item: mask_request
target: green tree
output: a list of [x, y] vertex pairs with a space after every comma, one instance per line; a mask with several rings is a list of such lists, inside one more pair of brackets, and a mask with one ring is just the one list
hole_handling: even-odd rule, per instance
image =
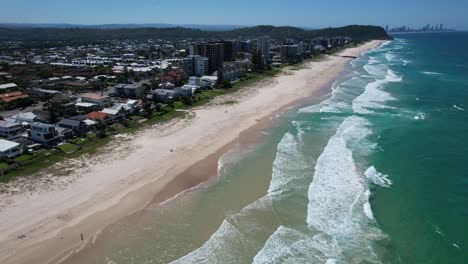
[[97, 119], [97, 122], [95, 126], [97, 132], [97, 136], [100, 138], [105, 138], [107, 136], [106, 131], [106, 126], [103, 120], [101, 119]]

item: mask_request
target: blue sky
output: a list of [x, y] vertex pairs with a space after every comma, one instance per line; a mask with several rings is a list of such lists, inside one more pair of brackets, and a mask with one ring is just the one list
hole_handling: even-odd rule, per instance
[[340, 26], [349, 24], [398, 25], [420, 26], [429, 23], [442, 23], [447, 26], [462, 29], [468, 29], [468, 0], [391, 0], [385, 1], [373, 0], [263, 0], [233, 0], [229, 1], [215, 0], [102, 0], [0, 0], [0, 22], [7, 23], [61, 23], [84, 24], [168, 23], [175, 24], [214, 24], [251, 25], [266, 24], [317, 27]]

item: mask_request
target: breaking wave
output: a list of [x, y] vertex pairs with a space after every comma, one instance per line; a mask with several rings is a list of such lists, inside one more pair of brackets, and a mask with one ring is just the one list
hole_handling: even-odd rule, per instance
[[238, 213], [226, 218], [216, 232], [201, 247], [177, 260], [171, 263], [239, 263], [247, 260], [240, 261], [238, 252], [248, 252], [256, 249], [260, 251], [262, 244], [257, 243], [258, 237], [267, 236], [271, 233], [267, 226], [262, 225], [257, 222], [259, 217], [274, 218], [274, 211], [272, 207], [273, 201], [285, 193], [290, 190], [302, 187], [297, 181], [306, 177], [304, 174], [311, 170], [311, 167], [305, 160], [299, 149], [300, 144], [297, 137], [287, 131], [278, 145], [276, 157], [273, 164], [272, 178], [270, 184], [267, 195], [255, 201], [244, 208]]
[[365, 174], [366, 178], [370, 180], [373, 184], [388, 188], [392, 185], [392, 181], [388, 178], [390, 176], [386, 175], [385, 175], [376, 170], [377, 169], [373, 166], [370, 166], [365, 172]]
[[392, 108], [382, 103], [389, 101], [394, 100], [390, 93], [384, 91], [380, 88], [388, 83], [394, 82], [398, 82], [402, 81], [402, 77], [397, 75], [391, 70], [387, 68], [387, 73], [384, 79], [378, 79], [366, 85], [365, 90], [362, 94], [355, 99], [352, 106], [355, 113], [362, 114], [369, 114], [374, 112], [368, 109], [375, 109]]

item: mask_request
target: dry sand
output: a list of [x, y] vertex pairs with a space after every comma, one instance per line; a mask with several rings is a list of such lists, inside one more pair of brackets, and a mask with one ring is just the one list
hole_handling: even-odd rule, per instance
[[[305, 97], [309, 97], [334, 80], [351, 59], [338, 56], [328, 56], [323, 61], [306, 63], [304, 67], [294, 70], [286, 70], [277, 77], [263, 81], [238, 93], [219, 98], [207, 106], [187, 112], [187, 117], [146, 129], [134, 136], [122, 136], [107, 147], [103, 154], [85, 157], [75, 160], [73, 165], [69, 162], [53, 166], [54, 172], [36, 181], [30, 180], [21, 180], [2, 186], [2, 190], [9, 190], [0, 194], [0, 263], [44, 263], [57, 262], [83, 247], [86, 243], [94, 240], [97, 233], [108, 225], [147, 206], [157, 194], [163, 192], [165, 186], [186, 170], [234, 141], [240, 134], [256, 124], [262, 119]], [[363, 52], [379, 46], [383, 41], [373, 41], [357, 47], [345, 50], [339, 55], [358, 56]], [[187, 187], [193, 186], [198, 179], [187, 178]], [[68, 176], [56, 176], [66, 170], [73, 172]], [[237, 104], [222, 104], [228, 100], [239, 100]]]

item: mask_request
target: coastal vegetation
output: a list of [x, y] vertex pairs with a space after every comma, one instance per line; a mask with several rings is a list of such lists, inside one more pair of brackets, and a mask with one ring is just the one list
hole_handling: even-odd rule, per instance
[[351, 38], [357, 43], [374, 39], [391, 39], [382, 27], [374, 26], [370, 26], [354, 25], [342, 27], [313, 30], [308, 30], [295, 27], [279, 27], [264, 25], [260, 26], [248, 27], [226, 31], [205, 31], [198, 29], [194, 29], [178, 27], [174, 28], [140, 28], [130, 29], [126, 28], [116, 29], [80, 28], [0, 28], [0, 40], [19, 41], [23, 41], [30, 45], [36, 44], [41, 46], [56, 45], [64, 45], [99, 42], [99, 41], [133, 39], [137, 40], [148, 39], [165, 39], [169, 40], [188, 39], [209, 39], [252, 38], [267, 35], [274, 39], [281, 39], [293, 37], [299, 40], [312, 39], [318, 37], [328, 37], [347, 36]]

